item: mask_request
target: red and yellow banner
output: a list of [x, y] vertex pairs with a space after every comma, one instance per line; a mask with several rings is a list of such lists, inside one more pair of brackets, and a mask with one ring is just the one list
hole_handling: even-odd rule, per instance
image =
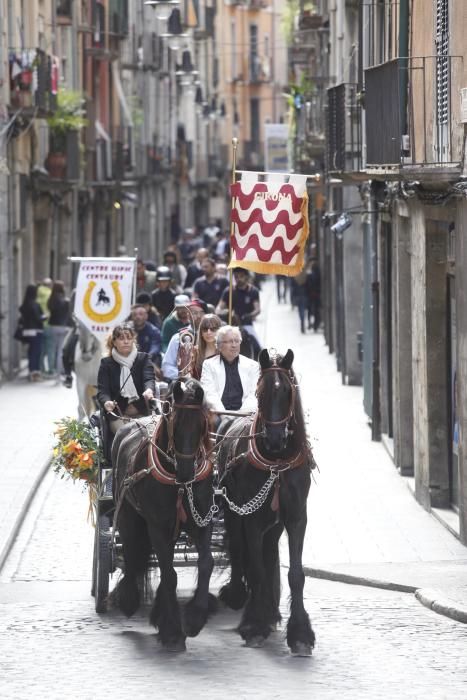
[[239, 181], [231, 185], [231, 192], [233, 203], [231, 218], [232, 223], [230, 268], [241, 267], [260, 273], [295, 276], [303, 269], [305, 245], [309, 234], [308, 209], [308, 195], [304, 184], [279, 183]]

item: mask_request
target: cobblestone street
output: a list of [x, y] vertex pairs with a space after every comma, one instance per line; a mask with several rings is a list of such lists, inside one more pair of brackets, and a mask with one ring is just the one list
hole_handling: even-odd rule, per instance
[[[410, 595], [310, 579], [306, 582], [306, 604], [318, 638], [312, 659], [291, 658], [281, 628], [261, 650], [247, 649], [234, 631], [239, 615], [221, 608], [198, 638], [188, 640], [187, 654], [171, 655], [162, 651], [147, 620], [147, 608], [130, 621], [116, 614], [96, 615], [89, 592], [93, 529], [86, 521], [87, 497], [79, 487], [48, 474], [2, 574], [0, 640], [1, 675], [0, 690], [1, 699], [96, 698], [105, 694], [115, 698], [144, 698], [150, 694], [165, 699], [187, 696], [191, 698], [351, 698], [433, 698], [464, 697], [467, 686], [465, 659], [467, 627], [426, 610]], [[181, 571], [179, 581], [182, 594], [191, 590], [191, 571]], [[287, 584], [284, 580], [283, 615], [287, 607]], [[218, 586], [223, 572], [215, 572], [213, 583]]]
[[[107, 695], [113, 698], [203, 698], [313, 698], [378, 699], [465, 697], [467, 689], [465, 657], [467, 626], [426, 609], [411, 594], [306, 577], [306, 604], [317, 637], [312, 659], [291, 658], [284, 637], [284, 626], [260, 649], [247, 649], [235, 631], [240, 615], [221, 608], [197, 638], [187, 640], [187, 653], [173, 656], [160, 648], [145, 608], [129, 621], [115, 612], [97, 616], [90, 593], [93, 529], [87, 519], [89, 502], [80, 485], [61, 480], [49, 470], [39, 489], [0, 576], [0, 696], [2, 700], [89, 699]], [[294, 348], [304, 404], [309, 412], [310, 435], [320, 469], [311, 488], [304, 564], [338, 576], [349, 572], [359, 577], [378, 577], [418, 587], [434, 586], [461, 603], [465, 598], [466, 549], [413, 499], [381, 444], [372, 443], [361, 406], [361, 388], [342, 386], [320, 334], [299, 335], [298, 319], [288, 305], [275, 305], [271, 283], [263, 290], [264, 310], [258, 325], [264, 344], [284, 352], [289, 345]], [[75, 395], [53, 393], [53, 389], [33, 388], [53, 413], [73, 411]], [[9, 441], [21, 450], [21, 464], [33, 464], [34, 447], [18, 440], [20, 426], [9, 422]], [[283, 618], [288, 618], [287, 541], [282, 539], [283, 591]], [[187, 597], [193, 588], [193, 569], [179, 569], [180, 597]], [[51, 433], [51, 420], [46, 413], [36, 427], [37, 439]], [[213, 593], [220, 586], [225, 572], [215, 570], [210, 586]], [[10, 480], [18, 457], [11, 457], [8, 470]], [[42, 438], [43, 453], [51, 436]], [[7, 390], [14, 396], [14, 385]]]

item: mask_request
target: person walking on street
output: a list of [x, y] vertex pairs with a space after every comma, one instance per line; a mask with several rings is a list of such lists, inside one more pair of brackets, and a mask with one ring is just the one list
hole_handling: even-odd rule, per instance
[[47, 303], [49, 312], [48, 325], [51, 334], [52, 348], [51, 356], [53, 364], [48, 369], [50, 375], [56, 372], [60, 377], [64, 372], [62, 357], [62, 351], [65, 339], [71, 325], [70, 316], [70, 300], [66, 297], [64, 283], [58, 280], [53, 283], [52, 292]]
[[171, 285], [176, 294], [182, 293], [187, 275], [187, 271], [184, 265], [178, 263], [177, 253], [173, 250], [167, 250], [164, 254], [163, 261], [163, 265], [169, 268], [171, 276]]
[[157, 268], [156, 275], [157, 285], [151, 296], [152, 304], [160, 315], [162, 322], [170, 315], [174, 308], [174, 304], [176, 295], [174, 291], [170, 288], [171, 278], [171, 274], [170, 269], [166, 266], [160, 266]]
[[302, 334], [306, 334], [305, 325], [305, 316], [308, 305], [306, 278], [307, 277], [306, 270], [302, 270], [298, 275], [291, 279], [291, 283], [292, 287], [291, 292], [291, 296], [293, 297], [295, 306], [297, 306], [300, 323], [300, 329]]
[[48, 301], [52, 292], [53, 282], [50, 277], [45, 277], [37, 286], [37, 301], [41, 308], [44, 321], [44, 326], [41, 345], [41, 352], [40, 369], [43, 374], [53, 374], [55, 365], [54, 356], [55, 347], [51, 329], [49, 328], [48, 321], [49, 314]]
[[42, 345], [44, 315], [40, 306], [37, 300], [37, 289], [36, 285], [28, 285], [26, 289], [22, 304], [19, 309], [22, 319], [24, 328], [23, 333], [23, 337], [27, 340], [28, 348], [28, 367], [29, 373], [28, 377], [30, 381], [41, 381], [40, 365]]
[[311, 317], [313, 317], [313, 330], [317, 333], [321, 322], [321, 274], [319, 264], [316, 259], [312, 259], [310, 271], [308, 272], [306, 281], [308, 304], [308, 328], [311, 329]]
[[216, 273], [216, 264], [213, 258], [208, 258], [202, 262], [202, 266], [203, 276], [197, 279], [193, 288], [193, 298], [198, 298], [211, 305], [216, 307], [224, 290], [229, 286], [228, 280], [220, 276]]
[[156, 273], [153, 271], [147, 269], [145, 264], [142, 259], [137, 259], [136, 284], [136, 292], [143, 292], [152, 293], [156, 286]]
[[148, 315], [144, 305], [134, 304], [131, 310], [131, 320], [137, 335], [137, 344], [140, 351], [148, 354], [155, 365], [160, 366], [161, 360], [161, 331], [156, 327], [148, 322]]
[[277, 300], [280, 305], [282, 300], [285, 304], [287, 299], [288, 279], [287, 275], [282, 275], [278, 274], [276, 277], [276, 282]]
[[202, 263], [209, 255], [207, 248], [199, 248], [196, 252], [195, 260], [188, 266], [187, 271], [187, 276], [185, 280], [184, 289], [185, 293], [189, 293], [193, 287], [194, 284], [197, 279], [203, 276]]
[[151, 295], [146, 292], [141, 292], [137, 294], [135, 302], [136, 304], [141, 305], [146, 309], [148, 317], [147, 319], [149, 323], [156, 327], [160, 329], [162, 324], [162, 320], [152, 303]]
[[[259, 290], [249, 282], [249, 270], [238, 267], [234, 269], [233, 274], [235, 281], [235, 286], [232, 292], [232, 308], [236, 318], [241, 326], [251, 339], [253, 346], [254, 356], [257, 357], [261, 349], [261, 344], [253, 324], [255, 318], [259, 315], [261, 311], [259, 295]], [[222, 318], [228, 308], [229, 298], [229, 289], [227, 288], [223, 291], [221, 299], [216, 309], [216, 313]]]
[[175, 297], [175, 305], [174, 312], [164, 320], [161, 331], [162, 348], [162, 352], [166, 353], [171, 337], [182, 328], [186, 326], [189, 322], [189, 317], [188, 306], [190, 302], [188, 295], [180, 294]]

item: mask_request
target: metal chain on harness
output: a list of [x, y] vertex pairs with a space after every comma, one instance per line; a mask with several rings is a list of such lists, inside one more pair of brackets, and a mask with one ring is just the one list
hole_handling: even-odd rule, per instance
[[279, 478], [279, 474], [275, 471], [271, 471], [270, 477], [268, 479], [263, 485], [259, 492], [249, 501], [242, 506], [238, 506], [228, 498], [226, 487], [222, 487], [222, 496], [232, 511], [241, 516], [248, 515], [253, 513], [260, 509], [265, 502], [270, 491], [275, 482]]
[[208, 525], [212, 519], [219, 511], [219, 507], [215, 503], [213, 495], [213, 502], [206, 516], [202, 518], [196, 509], [194, 504], [193, 493], [191, 484], [186, 484], [185, 488], [187, 495], [191, 513], [195, 522], [198, 527], [204, 527]]

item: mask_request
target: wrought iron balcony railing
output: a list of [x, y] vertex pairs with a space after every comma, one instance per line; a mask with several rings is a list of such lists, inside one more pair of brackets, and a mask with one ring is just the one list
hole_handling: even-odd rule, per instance
[[362, 166], [361, 118], [361, 109], [358, 97], [358, 88], [356, 84], [343, 83], [327, 90], [328, 96], [326, 139], [326, 159], [328, 172], [349, 173], [360, 171]]
[[412, 168], [434, 168], [459, 166], [463, 157], [463, 126], [459, 124], [459, 106], [453, 98], [457, 86], [453, 77], [461, 66], [462, 58], [444, 55], [421, 57], [399, 58], [365, 70], [366, 140], [366, 161], [368, 169], [383, 167]]

